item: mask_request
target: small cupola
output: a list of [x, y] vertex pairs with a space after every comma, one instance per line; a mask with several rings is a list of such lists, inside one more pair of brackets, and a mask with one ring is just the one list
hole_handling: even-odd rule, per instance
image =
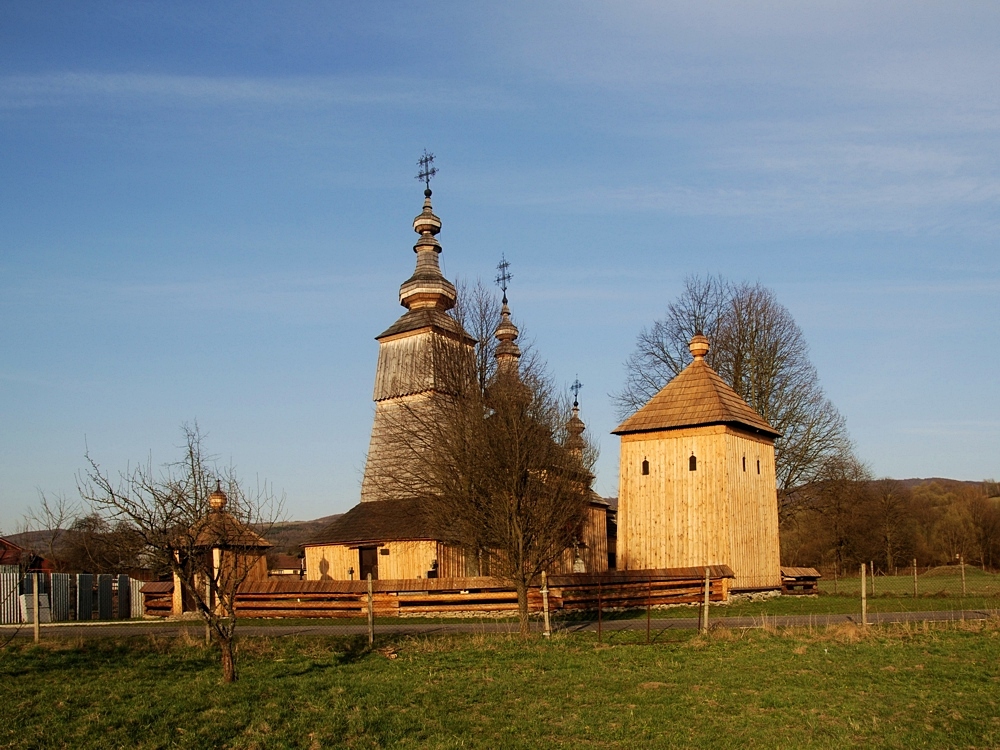
[[217, 479], [216, 488], [211, 494], [208, 501], [209, 506], [213, 512], [223, 512], [228, 500], [226, 493], [221, 488], [221, 481]]

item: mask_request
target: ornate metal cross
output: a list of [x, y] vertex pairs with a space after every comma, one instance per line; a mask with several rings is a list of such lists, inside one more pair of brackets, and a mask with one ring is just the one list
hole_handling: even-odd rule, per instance
[[497, 266], [498, 272], [495, 281], [502, 290], [503, 294], [503, 304], [507, 304], [506, 292], [508, 287], [508, 284], [512, 278], [512, 275], [509, 271], [510, 264], [506, 260], [503, 254], [501, 261]]
[[429, 153], [425, 148], [423, 155], [418, 161], [418, 165], [420, 166], [420, 170], [416, 176], [416, 179], [424, 181], [426, 189], [430, 191], [430, 180], [439, 170], [433, 164], [435, 157], [433, 153]]
[[577, 376], [572, 384], [571, 383], [570, 389], [574, 394], [574, 406], [578, 406], [578, 395], [583, 386], [583, 385], [579, 380]]

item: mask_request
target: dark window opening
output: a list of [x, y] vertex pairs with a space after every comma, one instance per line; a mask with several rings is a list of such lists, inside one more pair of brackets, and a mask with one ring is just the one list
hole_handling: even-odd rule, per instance
[[746, 470], [746, 460], [745, 456], [743, 456], [742, 461], [742, 468], [745, 473]]
[[641, 465], [641, 471], [642, 475], [649, 475], [649, 464], [648, 460], [644, 459]]
[[378, 579], [378, 547], [372, 546], [370, 547], [359, 547], [359, 571], [361, 580], [366, 580], [369, 573], [374, 581]]
[[689, 471], [697, 471], [697, 461], [696, 456], [692, 454], [689, 459]]
[[760, 474], [760, 460], [758, 459], [756, 463], [757, 467], [757, 473]]

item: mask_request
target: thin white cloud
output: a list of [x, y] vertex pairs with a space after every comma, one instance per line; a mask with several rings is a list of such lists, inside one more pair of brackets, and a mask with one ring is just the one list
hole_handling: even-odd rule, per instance
[[512, 106], [511, 100], [498, 91], [476, 86], [458, 87], [451, 81], [438, 83], [395, 77], [378, 78], [322, 76], [271, 78], [166, 75], [125, 73], [66, 72], [51, 74], [0, 76], [0, 109], [15, 109], [77, 105], [92, 105], [98, 100], [133, 101], [165, 105], [185, 104], [216, 107], [233, 105], [327, 107], [337, 105], [356, 106], [416, 107], [426, 103], [428, 89], [433, 90], [435, 106], [453, 106], [496, 109]]
[[114, 282], [97, 279], [43, 279], [36, 282], [21, 282], [3, 291], [6, 304], [34, 304], [44, 298], [73, 309], [106, 310], [167, 308], [188, 313], [214, 311], [262, 313], [286, 317], [325, 317], [339, 309], [355, 309], [373, 289], [383, 288], [386, 282], [375, 274], [291, 274], [270, 273], [260, 276], [214, 275], [208, 278], [153, 282]]

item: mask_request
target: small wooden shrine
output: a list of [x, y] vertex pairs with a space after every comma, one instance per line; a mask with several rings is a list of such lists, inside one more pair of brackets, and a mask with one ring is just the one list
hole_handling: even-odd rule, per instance
[[[190, 565], [192, 588], [205, 593], [204, 598], [213, 607], [219, 606], [213, 595], [213, 590], [230, 590], [226, 577], [233, 577], [234, 586], [243, 582], [265, 581], [268, 576], [266, 553], [272, 545], [226, 510], [228, 498], [219, 484], [208, 499], [209, 512], [185, 533], [179, 542], [177, 555], [190, 555], [199, 557], [198, 563]], [[182, 584], [176, 572], [173, 577], [171, 614], [178, 615], [195, 610], [195, 604], [191, 595]], [[217, 583], [213, 588], [207, 578], [210, 574]]]

